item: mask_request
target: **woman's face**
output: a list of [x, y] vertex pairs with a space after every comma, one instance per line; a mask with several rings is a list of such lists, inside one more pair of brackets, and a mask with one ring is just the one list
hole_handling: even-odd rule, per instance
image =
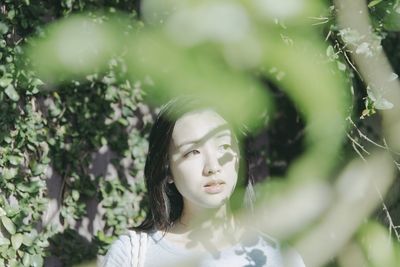
[[215, 112], [207, 109], [191, 112], [186, 114], [177, 120], [173, 132], [169, 150], [170, 168], [173, 180], [178, 190], [183, 197], [184, 205], [201, 208], [217, 208], [223, 205], [231, 195], [235, 187], [238, 177], [239, 155], [238, 146], [234, 137], [225, 120]]

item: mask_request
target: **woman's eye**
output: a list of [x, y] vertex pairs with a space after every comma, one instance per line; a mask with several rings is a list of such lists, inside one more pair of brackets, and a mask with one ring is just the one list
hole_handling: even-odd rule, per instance
[[194, 150], [190, 151], [188, 153], [184, 154], [184, 156], [185, 158], [191, 156], [196, 155], [200, 153], [198, 150]]
[[224, 144], [220, 146], [221, 149], [226, 150], [230, 149], [231, 147], [231, 145], [229, 144]]

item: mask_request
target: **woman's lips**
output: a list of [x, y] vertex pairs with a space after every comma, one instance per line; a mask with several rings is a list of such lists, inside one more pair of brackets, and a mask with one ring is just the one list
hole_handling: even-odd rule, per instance
[[225, 183], [221, 180], [214, 180], [205, 184], [204, 187], [205, 192], [211, 194], [217, 194], [223, 191]]

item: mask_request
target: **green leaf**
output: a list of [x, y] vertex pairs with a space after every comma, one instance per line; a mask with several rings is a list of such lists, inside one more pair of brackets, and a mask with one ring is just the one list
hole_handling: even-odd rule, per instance
[[18, 190], [23, 192], [34, 193], [38, 191], [40, 187], [40, 184], [37, 182], [32, 182], [27, 185], [25, 184], [17, 184], [17, 188]]
[[368, 4], [369, 9], [370, 8], [373, 7], [382, 2], [384, 0], [374, 0], [372, 1]]
[[[18, 171], [17, 168], [4, 168], [2, 172], [2, 177], [7, 180], [9, 180], [13, 178], [17, 175]], [[1, 211], [0, 213], [1, 214]], [[3, 215], [0, 215], [1, 216]]]
[[9, 239], [8, 239], [4, 237], [0, 237], [0, 246], [7, 245], [11, 244], [10, 243]]
[[39, 86], [44, 85], [43, 81], [37, 78], [36, 78], [32, 81], [31, 85], [35, 87]]
[[31, 254], [27, 253], [25, 253], [23, 257], [23, 258], [22, 262], [23, 266], [28, 266], [26, 267], [30, 266], [31, 256]]
[[12, 84], [9, 84], [5, 90], [6, 95], [12, 100], [16, 102], [17, 101], [21, 98], [20, 97], [19, 95]]
[[15, 12], [16, 14], [15, 9], [11, 9], [8, 13], [7, 15], [9, 16], [7, 16], [11, 21], [15, 16]]
[[338, 58], [338, 55], [336, 54], [332, 45], [329, 45], [326, 51], [326, 54], [330, 60], [334, 60]]
[[383, 18], [383, 25], [385, 30], [392, 31], [400, 31], [400, 8], [399, 6], [395, 7], [390, 7], [389, 4], [385, 6], [387, 7], [381, 8], [386, 10], [385, 14]]
[[8, 31], [8, 27], [5, 23], [1, 22], [0, 23], [0, 34], [6, 34]]
[[15, 225], [12, 221], [12, 220], [5, 216], [2, 216], [1, 219], [1, 221], [6, 230], [12, 235], [14, 235], [16, 233], [16, 229]]
[[11, 84], [12, 80], [11, 78], [7, 77], [3, 77], [1, 78], [0, 79], [0, 87], [6, 88], [7, 86]]
[[32, 232], [28, 233], [25, 233], [23, 237], [22, 243], [27, 246], [28, 246], [28, 247], [32, 245], [34, 240], [36, 239], [38, 234], [36, 230], [34, 229], [33, 228]]
[[19, 257], [22, 258], [24, 256], [25, 252], [26, 251], [18, 250], [16, 251]]
[[20, 211], [19, 205], [18, 203], [14, 203], [16, 204], [12, 204], [14, 205], [12, 206], [7, 207], [6, 212], [8, 216], [9, 217], [13, 217], [17, 215]]
[[74, 201], [77, 201], [79, 199], [80, 193], [76, 190], [72, 190], [72, 197]]
[[43, 258], [39, 255], [36, 254], [36, 255], [31, 256], [31, 266], [35, 267], [39, 267], [43, 266]]
[[35, 176], [37, 176], [43, 173], [46, 169], [47, 165], [41, 164], [34, 164], [34, 166], [32, 168], [32, 174]]
[[106, 236], [103, 231], [98, 231], [98, 235], [96, 236], [100, 239], [99, 240], [108, 244], [111, 244], [114, 240], [115, 238], [112, 236]]
[[345, 71], [346, 69], [346, 65], [342, 63], [339, 61], [337, 61], [338, 69], [341, 71]]
[[9, 190], [14, 191], [15, 189], [15, 185], [12, 183], [7, 183], [6, 186]]
[[16, 267], [20, 265], [19, 264], [18, 261], [14, 258], [13, 258], [10, 256], [7, 257], [10, 258], [11, 258], [8, 263], [8, 266], [12, 267]]
[[22, 163], [23, 159], [22, 157], [18, 156], [10, 156], [9, 155], [8, 160], [12, 165], [18, 165]]
[[14, 249], [17, 250], [18, 250], [22, 243], [23, 237], [23, 235], [19, 233], [16, 234], [12, 236], [11, 237], [11, 243]]

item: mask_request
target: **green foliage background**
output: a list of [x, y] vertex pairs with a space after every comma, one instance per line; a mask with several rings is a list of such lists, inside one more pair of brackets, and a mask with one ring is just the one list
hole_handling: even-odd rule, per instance
[[[94, 73], [79, 81], [68, 82], [55, 86], [42, 83], [32, 71], [28, 71], [21, 46], [29, 41], [32, 36], [45, 36], [43, 26], [55, 20], [78, 12], [103, 10], [113, 12], [120, 10], [128, 13], [132, 19], [137, 18], [138, 1], [120, 0], [99, 1], [63, 0], [56, 3], [49, 1], [21, 1], [5, 0], [0, 5], [0, 232], [0, 266], [42, 266], [46, 257], [55, 256], [67, 266], [94, 258], [98, 254], [104, 254], [113, 238], [142, 219], [144, 215], [143, 206], [144, 185], [143, 180], [143, 169], [147, 146], [147, 134], [152, 121], [152, 114], [144, 102], [145, 95], [139, 82], [135, 83], [124, 77], [126, 66], [118, 54], [110, 61], [107, 73]], [[340, 60], [339, 69], [345, 70], [355, 89], [354, 98], [355, 122], [362, 128], [367, 122], [359, 120], [360, 115], [368, 119], [376, 111], [356, 73], [345, 60], [333, 17], [328, 17], [321, 27], [321, 33], [333, 32], [328, 41], [332, 43], [326, 54], [333, 60]], [[400, 26], [382, 10], [389, 10], [394, 4], [383, 7], [381, 1], [371, 1], [370, 6], [376, 30], [384, 39], [383, 43], [395, 70], [399, 73], [398, 31]], [[288, 142], [298, 142], [299, 136], [290, 137], [280, 134], [287, 129], [281, 125], [271, 128], [269, 134], [280, 145], [269, 153], [268, 162], [271, 172], [281, 173], [295, 153], [286, 146]], [[88, 205], [92, 200], [103, 208], [103, 229], [95, 233], [91, 242], [82, 237], [74, 227], [74, 223], [87, 215]], [[97, 175], [92, 169], [93, 154], [106, 146], [112, 150], [112, 164], [116, 169], [112, 180], [103, 175]], [[50, 197], [46, 189], [54, 176], [61, 176], [62, 186], [59, 195]], [[44, 220], [50, 199], [55, 199], [59, 205], [59, 212]], [[278, 109], [290, 110], [291, 118], [298, 117], [281, 98], [280, 92], [275, 95], [279, 101]], [[279, 110], [275, 115], [277, 120], [288, 114]], [[261, 150], [254, 153], [265, 153], [266, 147]], [[282, 142], [277, 138], [290, 139]]]
[[[147, 145], [146, 137], [149, 123], [153, 120], [142, 100], [142, 92], [138, 84], [132, 84], [124, 79], [123, 63], [119, 61], [118, 56], [111, 62], [107, 73], [90, 75], [81, 81], [68, 82], [54, 88], [43, 88], [43, 83], [32, 73], [22, 68], [27, 63], [23, 61], [21, 45], [29, 41], [30, 36], [45, 36], [42, 27], [46, 24], [61, 17], [66, 17], [76, 12], [104, 9], [109, 11], [122, 10], [136, 17], [137, 2], [131, 1], [81, 1], [68, 0], [55, 3], [48, 1], [5, 1], [0, 4], [0, 153], [0, 216], [1, 220], [0, 255], [0, 266], [42, 266], [44, 257], [55, 254], [67, 265], [87, 260], [104, 251], [111, 241], [110, 234], [117, 235], [143, 218], [143, 211], [139, 209], [144, 189], [142, 175]], [[91, 244], [71, 228], [70, 219], [80, 220], [87, 212], [87, 204], [90, 199], [98, 200], [105, 210], [104, 215], [105, 224], [104, 229], [95, 235]], [[116, 180], [90, 174], [89, 170], [94, 152], [106, 144], [114, 152], [113, 161], [118, 170]], [[47, 179], [49, 166], [62, 178], [62, 188], [59, 196], [48, 196], [46, 186], [51, 180]], [[60, 205], [60, 211], [43, 225], [43, 216], [51, 197], [56, 198]], [[129, 174], [137, 178], [133, 181], [128, 181], [123, 172], [121, 159], [130, 162]]]

